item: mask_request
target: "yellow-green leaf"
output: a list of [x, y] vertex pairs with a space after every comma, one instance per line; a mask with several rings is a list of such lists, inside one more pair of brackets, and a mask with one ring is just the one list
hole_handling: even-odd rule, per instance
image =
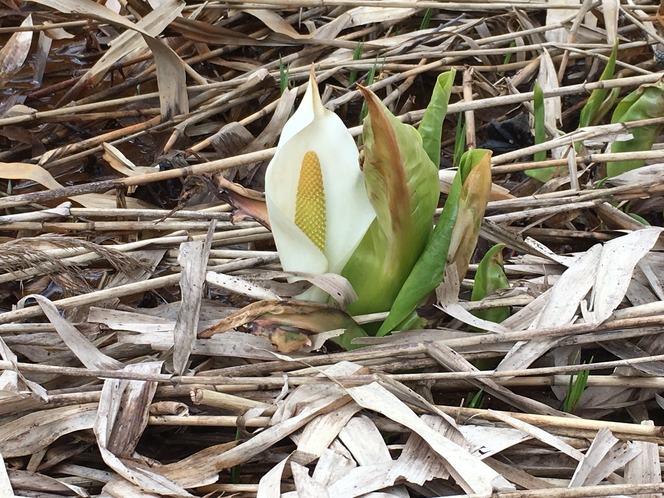
[[429, 157], [437, 168], [440, 164], [441, 138], [444, 118], [445, 118], [452, 87], [457, 70], [452, 69], [451, 71], [439, 74], [429, 103], [422, 118], [418, 131], [422, 139], [423, 146]]
[[368, 115], [364, 122], [363, 132], [365, 157], [363, 168], [366, 188], [372, 205], [376, 213], [376, 218], [355, 252], [343, 270], [342, 275], [350, 281], [359, 299], [347, 308], [352, 315], [389, 310], [393, 302], [426, 244], [432, 229], [432, 221], [439, 195], [437, 169], [422, 146], [420, 135], [414, 128], [398, 121], [371, 91], [360, 88], [367, 102]]

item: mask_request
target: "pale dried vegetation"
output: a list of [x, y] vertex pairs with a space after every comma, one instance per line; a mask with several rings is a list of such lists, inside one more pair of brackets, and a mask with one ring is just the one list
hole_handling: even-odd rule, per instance
[[[305, 498], [479, 496], [514, 497], [663, 496], [660, 456], [664, 451], [660, 391], [664, 390], [664, 290], [661, 240], [664, 148], [630, 154], [654, 164], [596, 188], [606, 162], [628, 156], [605, 153], [605, 144], [626, 128], [604, 123], [577, 131], [578, 113], [594, 87], [621, 88], [621, 95], [661, 78], [662, 25], [656, 4], [628, 0], [456, 2], [389, 0], [234, 0], [184, 4], [175, 0], [94, 2], [89, 0], [1, 0], [0, 101], [0, 296], [0, 497], [284, 496]], [[512, 288], [474, 303], [468, 300], [475, 265], [459, 287], [448, 283], [438, 289], [436, 306], [422, 308], [432, 328], [361, 340], [365, 346], [346, 353], [319, 333], [326, 325], [306, 319], [311, 308], [287, 300], [300, 290], [286, 283], [269, 231], [245, 214], [259, 205], [264, 172], [284, 123], [303, 92], [313, 62], [325, 104], [340, 114], [355, 136], [361, 132], [359, 83], [368, 85], [402, 121], [417, 125], [438, 73], [455, 67], [459, 71], [444, 127], [440, 206], [449, 187], [456, 124], [463, 116], [468, 144], [494, 145], [492, 198], [483, 223], [475, 263], [491, 242], [507, 244], [505, 270]], [[528, 123], [536, 78], [546, 95], [549, 141], [533, 146]], [[512, 316], [489, 333], [473, 332], [471, 310], [510, 305]], [[571, 378], [589, 369], [588, 385], [572, 414], [562, 411]], [[523, 175], [524, 169], [561, 165], [558, 176], [544, 185]], [[620, 41], [615, 80], [597, 82], [617, 37]], [[295, 315], [296, 330], [279, 323], [279, 315]], [[533, 153], [551, 150], [547, 161], [532, 163]], [[575, 155], [572, 140], [593, 139]], [[471, 409], [468, 402], [481, 388], [484, 398]], [[362, 316], [359, 324], [380, 320], [383, 316]]]

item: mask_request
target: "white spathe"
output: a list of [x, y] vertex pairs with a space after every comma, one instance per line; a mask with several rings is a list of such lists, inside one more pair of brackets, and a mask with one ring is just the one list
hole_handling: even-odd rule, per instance
[[[267, 208], [272, 231], [282, 265], [284, 270], [319, 274], [330, 272], [340, 273], [376, 216], [368, 198], [358, 160], [358, 151], [353, 138], [340, 118], [322, 105], [315, 78], [312, 72], [307, 90], [299, 107], [283, 128], [276, 152], [266, 171], [265, 186]], [[325, 200], [325, 246], [322, 252], [295, 223], [296, 199], [303, 159], [308, 151], [314, 151], [320, 163]]]

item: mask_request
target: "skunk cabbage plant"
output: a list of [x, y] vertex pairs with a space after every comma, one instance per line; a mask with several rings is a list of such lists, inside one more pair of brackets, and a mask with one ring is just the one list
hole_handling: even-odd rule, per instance
[[[313, 72], [302, 103], [284, 128], [274, 157], [266, 172], [266, 198], [269, 219], [283, 268], [288, 271], [318, 274], [329, 272], [340, 274], [350, 282], [358, 298], [346, 308], [351, 315], [391, 311], [377, 334], [381, 335], [416, 322], [413, 312], [441, 282], [446, 263], [455, 263], [462, 278], [476, 244], [481, 221], [491, 188], [490, 150], [473, 150], [464, 154], [442, 214], [434, 230], [434, 215], [439, 199], [438, 169], [442, 126], [455, 74], [452, 70], [439, 76], [419, 130], [400, 122], [369, 89], [359, 88], [367, 102], [368, 115], [363, 124], [364, 162], [359, 168], [357, 147], [341, 119], [322, 105]], [[331, 299], [321, 291], [308, 293], [302, 297], [323, 301]], [[351, 340], [348, 335], [340, 341], [348, 348]]]

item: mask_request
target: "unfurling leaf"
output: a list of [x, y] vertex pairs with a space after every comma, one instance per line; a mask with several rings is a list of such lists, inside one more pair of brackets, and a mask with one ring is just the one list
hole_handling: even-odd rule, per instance
[[443, 123], [446, 114], [452, 87], [456, 73], [455, 69], [438, 75], [436, 84], [433, 91], [431, 99], [426, 109], [419, 127], [418, 131], [422, 139], [422, 144], [429, 157], [436, 167], [438, 168], [440, 164], [441, 144], [441, 139]]
[[[504, 273], [502, 252], [505, 246], [503, 243], [492, 246], [479, 263], [475, 278], [471, 298], [472, 301], [478, 301], [500, 289], [509, 288], [509, 283]], [[498, 307], [472, 312], [476, 317], [497, 323], [499, 323], [506, 319], [510, 315], [509, 307]]]
[[[538, 82], [535, 80], [534, 89], [534, 117], [535, 139], [535, 144], [540, 144], [546, 142], [546, 135], [545, 122], [546, 118], [545, 113], [544, 98], [544, 94]], [[544, 161], [546, 158], [546, 151], [541, 151], [534, 154], [534, 161]]]
[[[612, 117], [612, 123], [623, 123], [664, 116], [664, 80], [660, 81], [652, 85], [643, 85], [625, 97], [617, 106]], [[656, 124], [630, 129], [633, 139], [614, 142], [611, 148], [611, 153], [642, 151], [651, 150], [653, 143], [664, 127], [664, 124]], [[645, 160], [629, 160], [607, 162], [607, 176], [612, 177], [645, 165]]]
[[[544, 94], [537, 80], [534, 85], [534, 102], [533, 100], [534, 115], [535, 144], [540, 144], [546, 141], [545, 119], [546, 119], [545, 113]], [[526, 175], [545, 183], [551, 179], [555, 173], [556, 169], [554, 166], [550, 168], [544, 168], [530, 169], [525, 171]], [[541, 151], [534, 154], [533, 160], [537, 162], [546, 160], [546, 151]]]
[[[610, 90], [605, 88], [598, 88], [593, 90], [587, 102], [584, 106], [580, 114], [579, 123], [579, 128], [598, 124], [608, 111], [610, 107], [605, 102]], [[601, 76], [599, 81], [604, 81], [612, 79], [615, 71], [615, 64], [620, 41], [616, 40], [613, 50]]]
[[442, 213], [426, 246], [395, 300], [388, 316], [377, 333], [380, 336], [386, 335], [410, 316], [420, 302], [442, 282], [446, 262], [456, 262], [461, 279], [465, 274], [470, 258], [477, 242], [479, 228], [491, 190], [491, 175], [490, 166], [491, 150], [477, 149], [466, 152], [463, 156]]
[[[432, 229], [432, 221], [439, 195], [438, 188], [437, 169], [423, 149], [420, 136], [414, 128], [398, 121], [371, 91], [360, 88], [367, 102], [368, 115], [364, 123], [363, 132], [365, 147], [365, 159], [363, 167], [366, 189], [371, 203], [376, 213], [376, 218], [341, 273], [350, 281], [358, 296], [358, 300], [347, 307], [353, 315], [389, 310], [403, 284], [426, 244]], [[353, 223], [352, 216], [346, 223]]]

